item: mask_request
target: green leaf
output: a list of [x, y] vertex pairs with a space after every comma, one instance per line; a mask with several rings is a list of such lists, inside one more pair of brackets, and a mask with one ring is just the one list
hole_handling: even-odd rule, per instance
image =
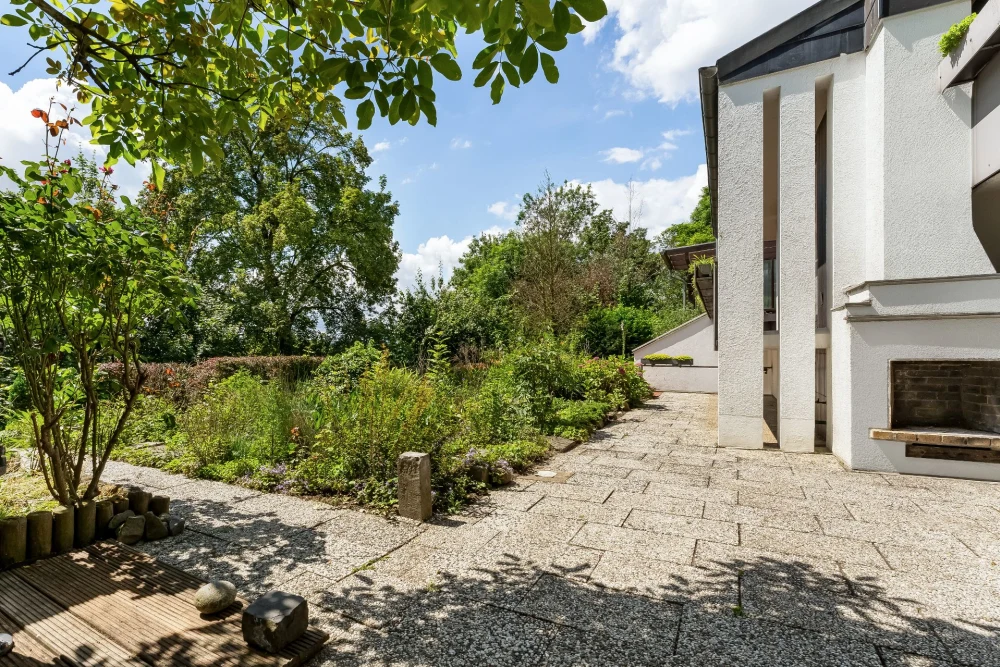
[[479, 52], [473, 62], [472, 69], [481, 69], [487, 65], [492, 59], [494, 55], [498, 52], [500, 48], [499, 44], [495, 44], [488, 46]]
[[515, 0], [501, 0], [497, 5], [496, 13], [497, 17], [497, 23], [502, 32], [511, 28], [514, 24], [516, 5]]
[[364, 130], [370, 128], [375, 112], [375, 104], [370, 100], [365, 100], [359, 104], [357, 109], [358, 125], [358, 130]]
[[157, 189], [159, 190], [163, 188], [165, 175], [165, 170], [159, 161], [153, 159], [152, 164], [152, 170], [154, 179], [154, 183]]
[[424, 60], [418, 61], [417, 77], [420, 84], [421, 85], [431, 89], [433, 86], [433, 73], [430, 64]]
[[365, 34], [365, 28], [357, 18], [351, 12], [346, 12], [340, 15], [341, 20], [345, 28], [354, 36], [361, 36]]
[[1, 24], [13, 27], [18, 27], [27, 25], [28, 21], [16, 15], [10, 14], [0, 16], [0, 24]]
[[418, 108], [416, 96], [411, 92], [407, 92], [403, 97], [399, 106], [399, 115], [401, 120], [410, 120]]
[[562, 0], [557, 0], [554, 6], [553, 15], [553, 24], [556, 31], [560, 34], [566, 36], [569, 32], [571, 19], [569, 10]]
[[418, 101], [419, 107], [422, 112], [431, 126], [436, 126], [437, 122], [437, 114], [435, 105], [431, 101], [421, 97]]
[[197, 146], [193, 146], [191, 152], [192, 170], [195, 175], [200, 174], [204, 168], [204, 158], [201, 147]]
[[370, 90], [365, 86], [356, 86], [346, 90], [344, 94], [344, 98], [355, 100], [366, 98]]
[[536, 46], [532, 44], [526, 50], [521, 60], [519, 71], [521, 79], [526, 83], [532, 79], [538, 67], [538, 60], [539, 54]]
[[498, 104], [501, 100], [505, 86], [505, 81], [502, 75], [498, 74], [491, 85], [491, 98], [494, 105]]
[[553, 24], [553, 18], [551, 9], [547, 0], [520, 0], [525, 13], [530, 20], [544, 27], [551, 27]]
[[438, 53], [431, 57], [430, 62], [431, 66], [447, 79], [452, 81], [456, 81], [460, 80], [462, 75], [460, 67], [456, 61], [449, 55], [444, 53]]
[[546, 79], [549, 83], [554, 84], [558, 82], [559, 78], [559, 72], [554, 59], [550, 54], [542, 53], [540, 57], [542, 69]]
[[607, 15], [607, 8], [603, 0], [568, 0], [571, 7], [582, 17], [589, 22], [595, 22], [603, 18]]
[[485, 86], [496, 71], [498, 66], [498, 62], [494, 61], [479, 73], [474, 82], [474, 87], [481, 87]]
[[559, 51], [566, 47], [568, 42], [566, 36], [555, 32], [545, 32], [536, 39], [536, 43], [545, 48], [551, 51]]
[[520, 78], [517, 69], [510, 63], [505, 61], [502, 64], [503, 71], [509, 83], [516, 88], [520, 86]]

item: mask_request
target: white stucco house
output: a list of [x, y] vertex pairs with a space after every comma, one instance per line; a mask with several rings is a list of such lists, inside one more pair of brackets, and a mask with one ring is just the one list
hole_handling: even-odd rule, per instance
[[[737, 448], [761, 448], [765, 402], [773, 406], [778, 447], [787, 452], [812, 452], [823, 444], [849, 468], [1000, 480], [1000, 173], [1000, 32], [1000, 0], [823, 0], [700, 71], [701, 97], [716, 244], [669, 250], [664, 255], [675, 268], [685, 268], [695, 256], [716, 257], [697, 282], [709, 312], [689, 329], [708, 368], [717, 364], [719, 445]], [[937, 49], [940, 35], [974, 11], [980, 12], [959, 50], [944, 59]], [[683, 328], [636, 350], [636, 358], [683, 344]], [[684, 389], [682, 380], [652, 378], [663, 389]]]

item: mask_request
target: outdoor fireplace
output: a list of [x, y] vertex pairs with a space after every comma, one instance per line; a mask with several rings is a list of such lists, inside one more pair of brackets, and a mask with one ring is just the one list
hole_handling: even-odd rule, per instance
[[891, 384], [891, 429], [918, 428], [955, 429], [1000, 433], [1000, 361], [962, 360], [934, 360], [930, 361], [893, 361], [890, 366]]

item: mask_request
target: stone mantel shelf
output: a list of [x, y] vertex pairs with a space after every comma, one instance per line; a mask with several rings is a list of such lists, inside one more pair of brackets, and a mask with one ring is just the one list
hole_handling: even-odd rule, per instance
[[983, 431], [957, 428], [941, 427], [904, 427], [892, 429], [871, 428], [870, 437], [876, 440], [944, 446], [973, 448], [1000, 451], [1000, 434]]

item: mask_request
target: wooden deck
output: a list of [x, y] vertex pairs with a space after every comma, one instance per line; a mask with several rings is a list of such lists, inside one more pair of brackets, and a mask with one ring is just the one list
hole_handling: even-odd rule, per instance
[[106, 542], [0, 574], [0, 629], [15, 636], [16, 651], [0, 660], [0, 667], [113, 667], [161, 665], [187, 666], [292, 667], [305, 664], [318, 652], [329, 637], [312, 626], [304, 636], [275, 656], [248, 647], [243, 640], [240, 623], [243, 600], [218, 615], [202, 616], [193, 606], [194, 593], [204, 582], [184, 572], [161, 563], [147, 555], [117, 543]]

